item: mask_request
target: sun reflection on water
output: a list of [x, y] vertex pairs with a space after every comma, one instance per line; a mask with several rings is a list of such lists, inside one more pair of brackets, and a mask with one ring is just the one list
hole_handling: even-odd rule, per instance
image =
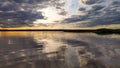
[[120, 57], [120, 48], [119, 43], [120, 45], [120, 40], [119, 35], [114, 35], [116, 34], [110, 35], [99, 35], [91, 33], [76, 33], [58, 32], [41, 32], [37, 31], [39, 32], [0, 32], [0, 44], [1, 42], [0, 49], [0, 68], [37, 68], [41, 67], [48, 68], [91, 68], [89, 67], [96, 68], [108, 68], [106, 67], [118, 68], [120, 67], [119, 64], [120, 60], [119, 55]]

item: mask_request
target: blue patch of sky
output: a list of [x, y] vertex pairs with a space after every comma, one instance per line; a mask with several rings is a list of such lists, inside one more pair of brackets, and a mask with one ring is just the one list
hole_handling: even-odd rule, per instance
[[77, 0], [67, 0], [67, 4], [68, 8], [67, 9], [69, 13], [74, 14], [75, 14], [79, 7], [79, 1]]

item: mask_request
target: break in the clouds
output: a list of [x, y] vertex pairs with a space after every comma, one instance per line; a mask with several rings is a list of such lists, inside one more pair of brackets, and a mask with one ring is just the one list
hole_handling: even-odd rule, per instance
[[[10, 27], [33, 26], [41, 26], [43, 24], [53, 24], [54, 22], [54, 26], [60, 26], [65, 24], [66, 27], [73, 26], [74, 23], [74, 27], [89, 27], [94, 26], [107, 25], [116, 24], [120, 24], [120, 0], [0, 0], [0, 27]], [[61, 25], [58, 25], [59, 24]]]

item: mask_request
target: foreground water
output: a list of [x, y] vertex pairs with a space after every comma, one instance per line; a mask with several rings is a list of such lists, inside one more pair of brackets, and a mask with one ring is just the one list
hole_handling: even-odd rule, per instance
[[92, 33], [76, 33], [58, 32], [0, 32], [0, 68], [120, 68], [120, 64], [119, 66], [120, 60], [120, 35], [115, 34], [107, 35], [99, 35]]

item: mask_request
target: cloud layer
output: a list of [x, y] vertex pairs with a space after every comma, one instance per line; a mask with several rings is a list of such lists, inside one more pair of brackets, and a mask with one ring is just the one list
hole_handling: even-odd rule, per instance
[[[27, 26], [32, 26], [36, 25], [38, 26], [42, 24], [54, 23], [54, 26], [56, 23], [58, 27], [58, 24], [66, 24], [70, 25], [72, 23], [78, 27], [82, 26], [89, 27], [101, 25], [107, 25], [116, 24], [120, 24], [120, 1], [118, 0], [0, 0], [0, 27], [10, 27]], [[68, 27], [70, 26], [65, 26]], [[84, 24], [86, 25], [83, 25]]]
[[75, 22], [73, 23], [77, 22], [81, 23], [81, 21], [87, 21], [86, 24], [88, 26], [92, 26], [103, 25], [116, 24], [120, 24], [120, 1], [118, 0], [81, 0], [80, 3], [79, 13], [80, 12], [82, 12], [86, 14], [84, 15], [79, 15], [79, 14], [75, 16], [73, 16], [64, 20], [63, 22], [70, 23], [72, 23]]

